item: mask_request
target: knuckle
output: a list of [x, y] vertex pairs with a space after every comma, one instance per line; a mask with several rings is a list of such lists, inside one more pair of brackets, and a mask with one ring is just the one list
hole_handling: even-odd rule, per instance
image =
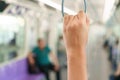
[[83, 21], [79, 21], [78, 24], [79, 26], [83, 26], [84, 22]]
[[85, 15], [84, 11], [81, 11], [80, 10], [79, 15], [84, 16], [85, 16]]
[[64, 18], [65, 19], [69, 16], [67, 15], [65, 15]]
[[82, 10], [78, 13], [84, 14], [84, 11]]

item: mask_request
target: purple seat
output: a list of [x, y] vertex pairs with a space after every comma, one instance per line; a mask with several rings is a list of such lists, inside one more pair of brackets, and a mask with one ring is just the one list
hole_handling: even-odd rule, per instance
[[32, 75], [28, 74], [27, 69], [27, 59], [22, 59], [22, 60], [15, 62], [5, 66], [5, 67], [0, 68], [0, 80], [40, 80], [45, 76], [42, 74], [36, 75]]

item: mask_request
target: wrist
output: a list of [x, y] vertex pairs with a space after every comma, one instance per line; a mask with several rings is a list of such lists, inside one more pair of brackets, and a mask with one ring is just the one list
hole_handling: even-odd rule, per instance
[[82, 64], [86, 63], [86, 53], [85, 48], [78, 48], [80, 49], [76, 49], [67, 51], [67, 55], [68, 63], [73, 63], [71, 64], [76, 63], [84, 63]]
[[81, 47], [79, 48], [69, 49], [68, 47], [67, 52], [67, 57], [81, 57], [82, 54], [83, 56], [86, 52], [86, 51], [85, 47]]

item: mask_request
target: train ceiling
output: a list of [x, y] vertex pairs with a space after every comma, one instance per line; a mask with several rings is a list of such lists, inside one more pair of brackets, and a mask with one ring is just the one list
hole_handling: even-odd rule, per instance
[[[91, 19], [95, 21], [96, 22], [107, 22], [109, 23], [113, 21], [114, 22], [118, 24], [119, 22], [120, 24], [120, 13], [119, 15], [120, 11], [120, 0], [96, 0], [98, 1], [94, 0], [86, 0], [87, 2], [87, 13]], [[72, 12], [72, 11], [76, 13], [80, 11], [78, 10], [82, 10], [84, 9], [84, 5], [83, 0], [65, 0], [65, 7], [69, 9], [68, 12], [69, 14], [71, 10], [71, 14]], [[39, 4], [43, 2], [42, 1], [47, 4], [47, 7], [49, 7], [52, 5], [48, 5], [50, 4], [46, 2], [51, 2], [55, 3], [59, 5], [58, 7], [60, 7], [61, 3], [61, 0], [4, 0], [5, 1], [11, 2], [15, 2], [15, 1], [19, 3], [24, 2], [22, 3], [27, 3], [25, 4], [29, 6], [27, 7], [32, 6], [32, 8], [34, 4], [35, 7], [37, 5], [41, 5]], [[29, 2], [33, 3], [33, 5], [29, 5], [27, 2]], [[60, 8], [55, 8], [58, 9]], [[54, 7], [53, 5], [52, 7]], [[39, 8], [38, 10], [40, 10]]]

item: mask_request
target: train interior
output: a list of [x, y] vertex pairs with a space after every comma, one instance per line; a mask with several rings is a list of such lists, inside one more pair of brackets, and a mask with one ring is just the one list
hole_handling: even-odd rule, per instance
[[[44, 38], [47, 44], [53, 52], [58, 58], [60, 64], [61, 80], [67, 80], [67, 64], [66, 51], [65, 46], [63, 40], [63, 20], [61, 4], [62, 4], [62, 0], [0, 0], [0, 80], [46, 80], [45, 75], [42, 73], [30, 73], [28, 69], [28, 61], [27, 57], [31, 49], [32, 50], [37, 44], [38, 37], [39, 38]], [[112, 53], [111, 48], [114, 49], [114, 48], [116, 41], [118, 41], [118, 44], [116, 44], [118, 46], [117, 50], [119, 51], [118, 56], [119, 58], [120, 50], [120, 46], [119, 42], [120, 38], [120, 0], [86, 0], [86, 13], [89, 17], [90, 19], [90, 26], [89, 37], [87, 46], [86, 50], [87, 58], [88, 80], [111, 80], [110, 77], [115, 73]], [[68, 14], [73, 15], [77, 13], [81, 10], [85, 10], [85, 5], [84, 0], [64, 0], [64, 14]], [[55, 80], [55, 74], [52, 70], [50, 73], [50, 80]]]

